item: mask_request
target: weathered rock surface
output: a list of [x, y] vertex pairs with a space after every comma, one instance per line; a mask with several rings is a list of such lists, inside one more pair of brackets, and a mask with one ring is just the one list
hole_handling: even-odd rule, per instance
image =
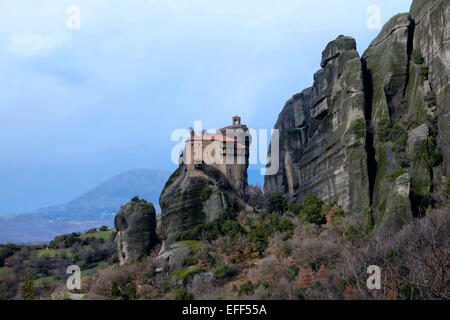
[[403, 146], [392, 146], [392, 139], [389, 135], [389, 130], [400, 117], [399, 114], [406, 105], [404, 94], [406, 89], [408, 78], [408, 47], [409, 33], [413, 25], [409, 14], [398, 14], [388, 21], [378, 36], [370, 45], [363, 55], [363, 61], [367, 68], [367, 76], [372, 84], [371, 91], [370, 109], [371, 125], [374, 131], [374, 147], [376, 152], [377, 170], [373, 200], [376, 207], [385, 201], [391, 188], [392, 181], [390, 176], [401, 169], [399, 154], [402, 150], [396, 151]]
[[155, 231], [156, 225], [156, 213], [153, 204], [145, 201], [146, 200], [133, 199], [132, 201], [122, 207], [117, 215], [116, 215], [114, 224], [117, 231], [117, 252], [120, 264], [123, 264], [134, 260], [141, 255], [148, 255], [150, 251], [158, 241], [158, 239]]
[[414, 0], [409, 13], [399, 14], [388, 21], [359, 60], [354, 39], [342, 36], [328, 44], [322, 55], [321, 69], [314, 76], [313, 86], [292, 97], [286, 104], [279, 116], [275, 128], [280, 130], [280, 170], [276, 175], [266, 176], [264, 189], [268, 193], [280, 192], [293, 201], [301, 201], [305, 194], [311, 193], [326, 201], [336, 201], [350, 215], [358, 215], [367, 208], [371, 209], [373, 219], [380, 227], [405, 221], [414, 216], [422, 216], [433, 203], [433, 190], [441, 190], [450, 173], [450, 13], [450, 0]]
[[171, 245], [161, 253], [157, 258], [158, 263], [166, 263], [169, 269], [169, 272], [178, 269], [182, 269], [184, 260], [192, 254], [192, 251], [188, 244], [178, 242]]
[[163, 241], [162, 252], [171, 245], [176, 242], [177, 236], [184, 232], [192, 231], [196, 225], [210, 222], [218, 218], [220, 213], [226, 208], [232, 208], [238, 211], [246, 205], [228, 180], [221, 171], [211, 166], [205, 165], [198, 169], [194, 170], [188, 170], [187, 166], [182, 164], [172, 175], [167, 182], [165, 187], [160, 196], [160, 204], [162, 211], [157, 228], [159, 238]]
[[365, 149], [366, 123], [364, 116], [364, 87], [362, 65], [356, 49], [356, 44], [353, 38], [341, 36], [326, 46], [322, 56], [322, 69], [315, 74], [313, 86], [294, 96], [287, 102], [274, 127], [280, 131], [280, 170], [276, 175], [265, 177], [265, 192], [270, 193], [282, 192], [294, 201], [300, 200], [307, 194], [313, 194], [326, 201], [336, 201], [349, 214], [360, 214], [370, 205], [367, 163], [367, 155]]
[[[449, 120], [448, 115], [450, 104], [445, 99], [445, 88], [449, 83], [449, 58], [448, 35], [450, 31], [448, 22], [450, 6], [449, 1], [413, 1], [410, 13], [400, 14], [392, 18], [384, 27], [380, 34], [372, 43], [363, 55], [363, 61], [367, 67], [367, 76], [372, 84], [371, 100], [368, 102], [371, 110], [371, 124], [375, 133], [374, 140], [375, 157], [377, 168], [373, 199], [374, 215], [382, 215], [390, 196], [396, 177], [405, 172], [410, 174], [410, 196], [412, 216], [423, 216], [431, 203], [430, 195], [435, 188], [442, 188], [442, 179], [433, 175], [436, 167], [443, 167], [443, 173], [448, 165], [448, 156]], [[439, 159], [443, 156], [444, 162]]]
[[413, 43], [413, 48], [422, 55], [424, 64], [429, 71], [428, 76], [429, 82], [435, 94], [439, 123], [439, 142], [442, 152], [444, 160], [444, 168], [446, 176], [450, 176], [450, 3], [446, 0], [414, 0], [410, 12], [415, 24]]
[[410, 196], [410, 177], [407, 172], [396, 179], [393, 184], [386, 205], [385, 209], [383, 209], [383, 214], [378, 216], [377, 226], [378, 224], [377, 232], [382, 235], [394, 234], [396, 232], [404, 225], [412, 220]]

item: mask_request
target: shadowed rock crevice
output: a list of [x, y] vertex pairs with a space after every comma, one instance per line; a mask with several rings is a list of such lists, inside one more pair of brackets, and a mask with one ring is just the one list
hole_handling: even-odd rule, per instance
[[364, 113], [365, 118], [366, 122], [366, 135], [365, 148], [367, 155], [367, 166], [368, 172], [369, 184], [370, 206], [374, 205], [373, 204], [373, 200], [375, 184], [376, 177], [377, 171], [377, 165], [375, 148], [374, 143], [374, 130], [372, 124], [372, 110], [373, 88], [373, 78], [371, 74], [370, 70], [367, 69], [367, 61], [363, 58], [361, 59], [363, 74], [364, 92], [365, 96]]

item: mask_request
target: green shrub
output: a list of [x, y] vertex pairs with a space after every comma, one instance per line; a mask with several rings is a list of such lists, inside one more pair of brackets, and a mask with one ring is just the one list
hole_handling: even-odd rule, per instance
[[268, 200], [268, 209], [269, 213], [281, 213], [285, 212], [287, 208], [287, 204], [285, 199], [282, 193], [277, 193], [269, 195]]
[[140, 204], [139, 205], [142, 211], [143, 211], [147, 213], [151, 213], [154, 209], [153, 205], [151, 205], [153, 204], [145, 201], [146, 200], [141, 200]]
[[356, 228], [352, 226], [351, 226], [345, 231], [344, 235], [344, 239], [351, 242], [355, 241], [358, 239], [359, 239], [361, 232]]
[[289, 208], [290, 212], [291, 212], [297, 216], [298, 216], [303, 208], [303, 206], [299, 203], [295, 203], [291, 205], [290, 206]]
[[128, 299], [131, 300], [136, 298], [136, 287], [134, 283], [130, 282], [126, 284], [125, 289], [125, 294]]
[[0, 245], [0, 267], [4, 266], [5, 259], [6, 259], [11, 256], [14, 255], [15, 252], [19, 251], [21, 247], [15, 244], [9, 243], [5, 245]]
[[324, 202], [312, 195], [306, 195], [303, 200], [301, 209], [298, 214], [299, 218], [306, 219], [308, 222], [316, 224], [322, 224], [326, 222], [325, 216], [322, 211], [322, 209]]
[[235, 214], [231, 208], [227, 208], [220, 213], [219, 218], [211, 222], [203, 224], [196, 225], [192, 231], [182, 233], [176, 237], [176, 241], [195, 240], [201, 240], [210, 242], [217, 239], [219, 236], [223, 236], [228, 235], [232, 238], [236, 237], [237, 234], [246, 232], [235, 219]]
[[109, 230], [108, 226], [104, 225], [102, 225], [99, 229], [99, 231], [108, 231]]
[[182, 281], [188, 277], [188, 276], [193, 275], [201, 271], [201, 268], [197, 265], [192, 265], [184, 269], [179, 269], [172, 272], [171, 272], [170, 276], [173, 277], [174, 277], [178, 280], [176, 281]]
[[389, 141], [393, 141], [393, 147], [394, 151], [398, 154], [404, 153], [406, 149], [406, 146], [408, 137], [408, 133], [406, 129], [405, 129], [403, 125], [397, 122], [394, 125], [389, 131]]
[[398, 293], [396, 297], [397, 300], [416, 300], [420, 299], [420, 296], [418, 292], [407, 282], [403, 282], [400, 286]]
[[390, 119], [388, 117], [384, 117], [378, 122], [377, 129], [377, 138], [382, 142], [387, 142], [389, 139], [389, 130], [392, 126]]
[[373, 231], [374, 227], [374, 222], [372, 212], [373, 211], [369, 208], [368, 208], [364, 211], [365, 217], [365, 233], [368, 235]]
[[21, 290], [21, 294], [24, 300], [35, 300], [35, 293], [34, 278], [30, 270], [27, 274], [24, 285], [22, 286]]
[[349, 129], [349, 132], [357, 136], [358, 139], [363, 138], [365, 138], [366, 134], [366, 123], [364, 119], [360, 118], [353, 121], [352, 122]]
[[81, 233], [77, 233], [73, 232], [75, 233], [60, 235], [62, 236], [56, 236], [54, 240], [50, 241], [49, 246], [51, 248], [55, 248], [53, 249], [60, 248], [68, 248], [72, 246], [72, 245], [77, 242], [81, 244], [82, 240], [80, 237]]
[[175, 292], [174, 300], [190, 300], [190, 296], [187, 290], [183, 287], [182, 287]]
[[420, 52], [419, 50], [415, 49], [413, 52], [413, 59], [415, 64], [420, 65], [424, 63], [425, 62], [424, 58]]
[[279, 223], [276, 229], [281, 232], [287, 232], [289, 233], [293, 232], [294, 228], [294, 224], [289, 220], [285, 218], [281, 218]]
[[228, 235], [232, 238], [235, 238], [238, 234], [243, 232], [241, 225], [236, 221], [232, 220], [226, 220], [222, 227], [222, 234], [227, 235]]
[[131, 276], [127, 277], [121, 277], [112, 281], [111, 286], [110, 293], [112, 297], [119, 298], [126, 300], [131, 300], [136, 298], [136, 286], [132, 281], [132, 280]]
[[248, 233], [248, 237], [251, 242], [256, 245], [256, 251], [262, 252], [266, 248], [268, 239], [277, 231], [286, 233], [286, 238], [291, 238], [293, 233], [294, 225], [292, 222], [285, 218], [282, 218], [275, 214], [265, 214], [258, 222], [254, 227], [253, 225], [251, 229]]
[[303, 289], [297, 288], [294, 292], [294, 296], [295, 296], [297, 300], [306, 300], [305, 296], [304, 295]]
[[215, 269], [214, 274], [218, 279], [223, 280], [227, 278], [228, 278], [229, 270], [227, 266], [228, 265], [222, 264]]
[[431, 165], [432, 167], [436, 167], [437, 166], [443, 162], [443, 155], [439, 147], [437, 147], [432, 151], [431, 156]]
[[260, 285], [260, 282], [253, 284], [250, 280], [244, 283], [237, 289], [238, 295], [240, 297], [244, 294], [248, 296], [252, 295], [255, 291]]
[[205, 187], [202, 191], [200, 195], [200, 200], [203, 201], [207, 201], [211, 196], [213, 192], [213, 190], [209, 187]]

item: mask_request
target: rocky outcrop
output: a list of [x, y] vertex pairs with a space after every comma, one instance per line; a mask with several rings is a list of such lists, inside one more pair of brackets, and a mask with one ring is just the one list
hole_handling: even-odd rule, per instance
[[414, 0], [410, 12], [415, 25], [413, 41], [412, 45], [414, 49], [423, 59], [423, 67], [426, 68], [428, 80], [434, 94], [430, 99], [434, 98], [437, 109], [439, 132], [439, 137], [438, 142], [443, 155], [444, 165], [444, 176], [450, 176], [450, 3], [446, 0]]
[[280, 132], [280, 169], [277, 174], [265, 178], [265, 192], [270, 193], [281, 192], [292, 201], [301, 201], [305, 194], [311, 193], [326, 201], [336, 201], [350, 215], [358, 215], [367, 208], [380, 229], [393, 224], [397, 226], [415, 216], [423, 216], [431, 205], [437, 201], [433, 196], [434, 191], [443, 189], [444, 182], [448, 179], [450, 167], [450, 47], [450, 2], [443, 0], [414, 0], [409, 13], [399, 14], [388, 21], [360, 59], [355, 49], [356, 45], [352, 38], [342, 36], [331, 42], [322, 53], [321, 69], [315, 74], [313, 86], [292, 97], [284, 107], [275, 126]]
[[156, 226], [156, 213], [153, 204], [144, 200], [133, 198], [131, 202], [121, 207], [120, 212], [116, 215], [114, 223], [117, 231], [116, 248], [120, 264], [127, 263], [133, 261], [140, 256], [144, 256], [149, 254], [151, 250], [158, 241], [155, 230]]
[[169, 268], [169, 272], [174, 270], [183, 268], [183, 263], [193, 252], [189, 245], [185, 243], [180, 242], [176, 242], [165, 249], [156, 259], [160, 264], [166, 264]]
[[412, 220], [410, 196], [410, 177], [408, 173], [405, 173], [397, 178], [394, 182], [390, 191], [390, 195], [387, 200], [383, 215], [378, 215], [378, 221], [376, 221], [378, 228], [376, 229], [377, 233], [385, 237], [396, 232], [404, 225]]
[[355, 40], [350, 37], [340, 36], [326, 47], [322, 55], [322, 69], [315, 74], [313, 86], [294, 96], [287, 102], [279, 117], [275, 127], [280, 132], [279, 171], [276, 175], [265, 177], [265, 193], [283, 192], [292, 201], [300, 200], [307, 194], [313, 194], [325, 201], [336, 201], [349, 214], [360, 214], [370, 205], [369, 192], [369, 180], [367, 166], [367, 154], [365, 149], [366, 123], [364, 116], [364, 92], [363, 67], [356, 49]]
[[370, 124], [374, 134], [373, 146], [375, 151], [376, 171], [373, 194], [373, 206], [377, 209], [373, 211], [375, 221], [381, 221], [381, 217], [392, 215], [392, 212], [386, 212], [386, 203], [396, 178], [400, 174], [404, 173], [404, 168], [407, 164], [407, 159], [405, 153], [405, 147], [407, 136], [407, 128], [401, 123], [402, 115], [407, 111], [407, 103], [405, 95], [408, 82], [409, 56], [409, 42], [411, 38], [410, 34], [413, 29], [413, 23], [409, 14], [398, 14], [387, 22], [380, 33], [370, 45], [363, 55], [362, 59], [366, 69], [367, 77], [371, 83], [370, 92], [367, 103], [370, 114]]
[[448, 116], [450, 104], [445, 99], [445, 88], [449, 83], [449, 55], [448, 38], [450, 30], [448, 24], [450, 4], [444, 1], [413, 1], [410, 13], [400, 14], [391, 19], [363, 55], [363, 61], [367, 67], [367, 74], [372, 84], [371, 98], [368, 102], [371, 110], [371, 124], [374, 130], [374, 145], [377, 170], [373, 196], [374, 215], [389, 216], [391, 210], [386, 206], [397, 177], [407, 171], [410, 177], [410, 194], [411, 208], [410, 213], [414, 216], [423, 216], [433, 201], [431, 194], [436, 188], [441, 190], [448, 168], [448, 156], [449, 120]]
[[165, 251], [168, 247], [177, 241], [177, 236], [185, 232], [192, 231], [197, 225], [213, 221], [218, 218], [221, 212], [227, 208], [232, 208], [237, 211], [247, 206], [222, 172], [216, 168], [207, 165], [203, 165], [199, 168], [192, 170], [182, 163], [168, 180], [160, 196], [160, 204], [162, 211], [157, 228], [158, 236], [163, 242], [161, 253]]

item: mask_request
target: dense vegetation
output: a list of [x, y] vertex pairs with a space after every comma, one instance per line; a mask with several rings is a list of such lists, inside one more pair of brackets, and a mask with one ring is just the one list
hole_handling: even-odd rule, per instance
[[105, 225], [98, 229], [90, 229], [83, 234], [79, 233], [74, 233], [58, 236], [47, 245], [18, 245], [12, 244], [0, 245], [0, 299], [48, 299], [52, 293], [59, 288], [64, 288], [68, 275], [66, 271], [68, 266], [77, 265], [81, 268], [83, 277], [93, 275], [100, 269], [104, 268], [115, 262], [113, 255], [113, 243], [116, 234], [115, 230], [109, 230]]
[[[178, 240], [192, 249], [190, 255], [184, 258], [181, 267], [175, 267], [166, 261], [150, 256], [126, 265], [110, 267], [101, 271], [83, 290], [90, 299], [324, 299], [448, 299], [448, 248], [450, 225], [449, 214], [443, 210], [430, 211], [428, 215], [405, 226], [401, 231], [382, 238], [366, 224], [357, 224], [358, 220], [346, 215], [336, 203], [325, 203], [309, 194], [301, 203], [288, 205], [282, 195], [275, 194], [265, 198], [263, 211], [257, 213], [224, 211], [218, 219], [210, 223], [198, 225], [193, 231], [182, 234]], [[382, 290], [369, 290], [366, 285], [368, 265], [380, 265], [384, 278]]]
[[[48, 299], [54, 292], [65, 292], [66, 267], [75, 263], [82, 268], [82, 288], [71, 292], [81, 294], [88, 299], [240, 299], [448, 299], [448, 265], [450, 230], [450, 218], [447, 209], [435, 210], [405, 226], [401, 231], [382, 238], [371, 228], [346, 214], [336, 203], [326, 203], [308, 194], [302, 202], [289, 205], [280, 193], [265, 197], [262, 212], [235, 212], [231, 209], [225, 209], [217, 220], [196, 226], [193, 231], [181, 234], [177, 240], [190, 248], [190, 254], [184, 257], [180, 266], [176, 267], [166, 260], [153, 256], [140, 256], [133, 262], [119, 266], [113, 252], [113, 243], [116, 232], [105, 228], [89, 230], [85, 234], [75, 233], [58, 236], [47, 246], [20, 246], [9, 244], [0, 247], [3, 264], [0, 270], [0, 299]], [[367, 266], [376, 264], [383, 272], [382, 290], [370, 290], [366, 288]]]

